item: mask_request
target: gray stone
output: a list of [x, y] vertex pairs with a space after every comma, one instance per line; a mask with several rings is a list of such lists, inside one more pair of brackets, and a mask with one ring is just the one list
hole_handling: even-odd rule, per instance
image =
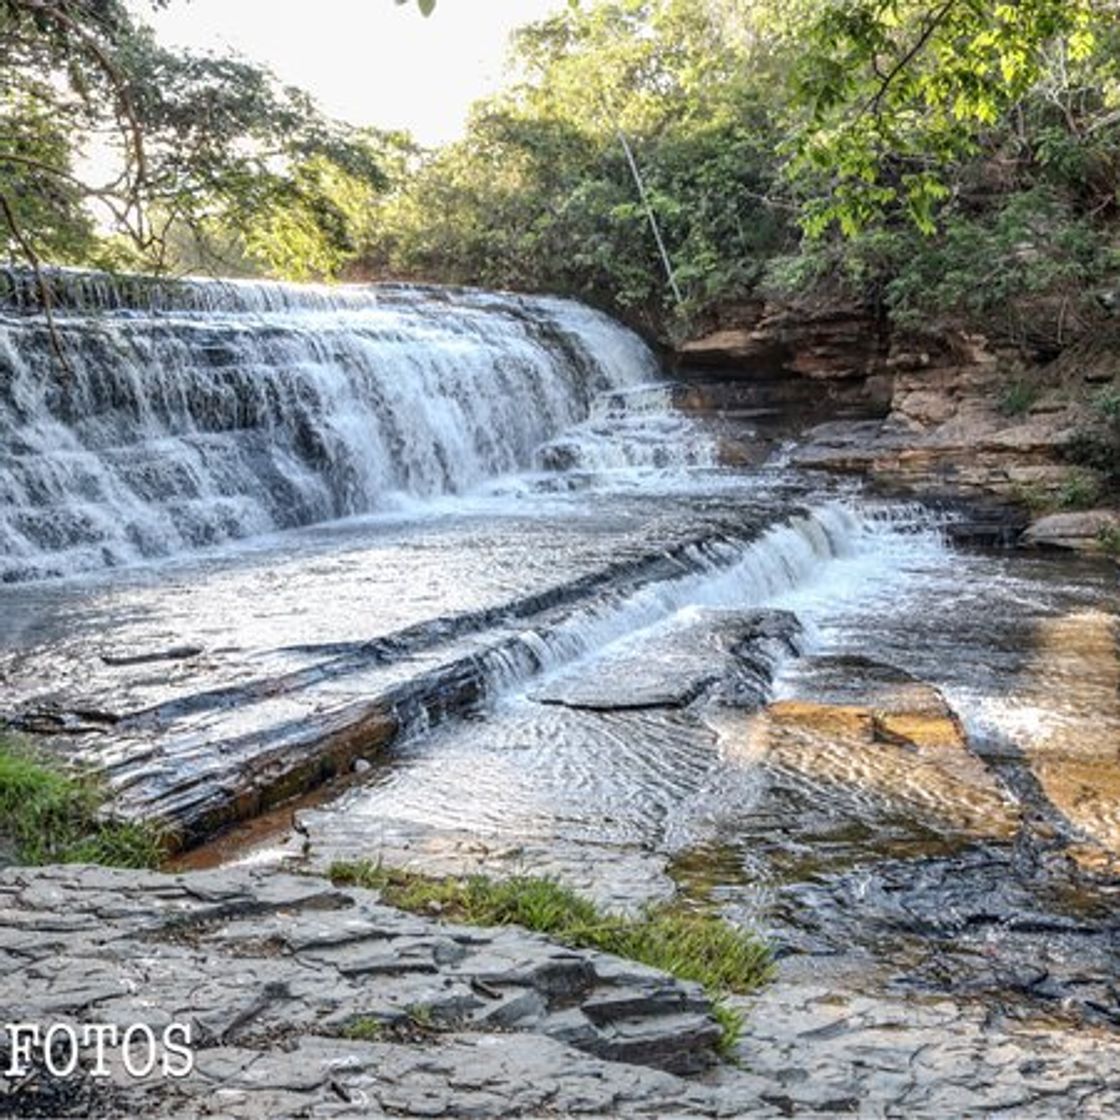
[[[386, 908], [372, 891], [333, 888], [322, 879], [248, 867], [177, 877], [72, 867], [0, 870], [0, 891], [28, 931], [64, 927], [64, 935], [22, 937], [16, 944], [22, 965], [18, 993], [11, 989], [2, 1010], [10, 1021], [147, 1023], [158, 1033], [171, 1021], [190, 1024], [196, 1056], [195, 1070], [183, 1081], [132, 1080], [111, 1053], [113, 1105], [123, 1114], [182, 1117], [212, 1115], [250, 1118], [381, 1114], [495, 1116], [546, 1111], [574, 1113], [718, 1115], [729, 1112], [728, 1091], [691, 1085], [659, 1069], [690, 1070], [710, 1066], [719, 1029], [694, 987], [601, 954], [569, 950], [520, 929], [460, 929]], [[346, 1038], [348, 1028], [371, 1017], [383, 1023], [382, 1035], [369, 1042]]]
[[1038, 518], [1023, 533], [1023, 543], [1028, 545], [1090, 551], [1099, 550], [1101, 535], [1108, 533], [1120, 533], [1120, 515], [1112, 509], [1054, 513]]

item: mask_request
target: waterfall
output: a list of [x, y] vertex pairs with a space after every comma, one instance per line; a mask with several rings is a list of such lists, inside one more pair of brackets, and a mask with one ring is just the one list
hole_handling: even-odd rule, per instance
[[70, 369], [56, 360], [34, 288], [23, 273], [0, 273], [0, 579], [8, 582], [83, 571], [176, 553], [258, 533], [390, 508], [400, 495], [420, 498], [465, 490], [488, 478], [531, 467], [541, 447], [589, 417], [596, 397], [656, 380], [657, 361], [637, 336], [600, 313], [570, 300], [403, 285], [330, 287], [201, 280], [168, 282], [64, 272], [50, 274], [57, 329]]
[[715, 465], [718, 461], [718, 446], [713, 436], [684, 414], [673, 410], [672, 385], [652, 384], [602, 394], [593, 402], [590, 416], [541, 448], [537, 456], [543, 466], [556, 470], [600, 472], [635, 469], [673, 469]]

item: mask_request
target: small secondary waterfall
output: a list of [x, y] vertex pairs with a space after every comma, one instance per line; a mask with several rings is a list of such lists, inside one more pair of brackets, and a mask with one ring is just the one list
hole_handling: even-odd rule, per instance
[[0, 578], [8, 582], [93, 569], [178, 552], [248, 535], [387, 508], [401, 495], [421, 497], [462, 491], [488, 478], [532, 466], [537, 449], [589, 416], [595, 396], [656, 380], [657, 362], [638, 336], [596, 311], [568, 300], [396, 285], [328, 288], [250, 282], [168, 281], [53, 273], [58, 331], [72, 370], [60, 367], [26, 275], [0, 273]]

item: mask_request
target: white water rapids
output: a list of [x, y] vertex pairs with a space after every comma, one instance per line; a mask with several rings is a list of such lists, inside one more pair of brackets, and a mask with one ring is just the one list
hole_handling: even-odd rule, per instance
[[[391, 508], [414, 499], [462, 493], [489, 479], [545, 464], [566, 469], [666, 465], [666, 460], [710, 458], [707, 441], [690, 442], [686, 421], [668, 416], [663, 391], [645, 392], [642, 406], [629, 410], [625, 392], [659, 377], [654, 356], [635, 334], [596, 311], [568, 300], [396, 286], [324, 288], [194, 280], [164, 285], [63, 273], [57, 275], [58, 331], [69, 369], [55, 358], [43, 318], [19, 307], [29, 294], [19, 286], [0, 307], [0, 578], [9, 582], [116, 566], [275, 530]], [[564, 456], [548, 443], [566, 432]]]

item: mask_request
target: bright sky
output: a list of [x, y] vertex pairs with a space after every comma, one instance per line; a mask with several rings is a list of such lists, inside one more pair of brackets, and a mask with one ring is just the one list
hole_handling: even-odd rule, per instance
[[435, 145], [461, 136], [470, 102], [501, 87], [508, 34], [515, 28], [566, 8], [566, 0], [437, 0], [435, 13], [424, 19], [413, 0], [399, 7], [393, 0], [186, 0], [173, 0], [165, 10], [155, 12], [142, 0], [133, 0], [133, 9], [154, 28], [163, 45], [224, 52], [231, 48], [254, 62], [265, 64], [285, 82], [309, 91], [331, 117], [387, 129], [408, 128], [422, 145]]

